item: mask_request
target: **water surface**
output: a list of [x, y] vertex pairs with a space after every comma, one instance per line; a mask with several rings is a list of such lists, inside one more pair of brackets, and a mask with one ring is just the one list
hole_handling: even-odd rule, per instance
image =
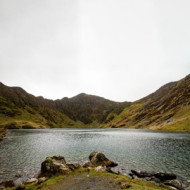
[[26, 129], [20, 130], [9, 130], [3, 141], [0, 142], [0, 181], [8, 179], [12, 179], [15, 180], [20, 174], [26, 178], [32, 177], [39, 172], [41, 163], [47, 156], [58, 155], [63, 155], [66, 159], [66, 161], [77, 161], [81, 162], [87, 160], [90, 153], [95, 150], [103, 152], [107, 157], [114, 161], [118, 162], [123, 171], [133, 169], [151, 171], [172, 172], [178, 175], [178, 177], [185, 180], [190, 179], [190, 133], [181, 133], [159, 132], [144, 130], [118, 129], [40, 129], [38, 130]]

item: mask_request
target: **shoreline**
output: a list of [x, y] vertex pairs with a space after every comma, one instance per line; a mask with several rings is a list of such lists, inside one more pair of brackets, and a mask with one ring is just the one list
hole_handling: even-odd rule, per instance
[[[93, 187], [98, 184], [100, 185], [98, 189], [111, 190], [125, 189], [144, 190], [152, 190], [167, 189], [174, 188], [178, 190], [189, 190], [190, 186], [190, 181], [182, 181], [178, 179], [176, 174], [170, 173], [154, 172], [131, 170], [130, 171], [129, 175], [124, 174], [120, 169], [116, 167], [119, 164], [115, 162], [108, 159], [102, 152], [90, 152], [89, 159], [80, 164], [77, 162], [66, 162], [64, 157], [59, 155], [59, 156], [46, 157], [46, 158], [41, 164], [41, 169], [38, 176], [25, 180], [20, 177], [14, 181], [10, 180], [4, 181], [0, 184], [0, 188], [11, 188], [11, 190], [26, 189], [45, 189], [48, 187], [49, 190], [54, 190], [55, 187], [59, 186], [63, 187], [67, 189], [75, 187], [75, 188], [80, 189], [79, 186], [82, 185], [85, 189], [89, 187], [88, 189], [97, 190]], [[76, 179], [78, 182], [74, 183]], [[106, 180], [101, 180], [104, 178]], [[95, 181], [92, 183], [90, 182]]]
[[6, 134], [6, 132], [7, 130], [3, 128], [1, 128], [0, 131], [0, 140], [1, 142]]

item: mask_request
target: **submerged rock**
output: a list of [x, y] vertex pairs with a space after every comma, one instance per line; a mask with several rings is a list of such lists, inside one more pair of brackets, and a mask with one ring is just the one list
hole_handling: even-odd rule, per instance
[[90, 161], [92, 165], [97, 166], [101, 165], [103, 166], [110, 167], [114, 167], [118, 165], [118, 164], [114, 162], [109, 160], [104, 154], [100, 152], [94, 152], [96, 151], [92, 152], [89, 156]]

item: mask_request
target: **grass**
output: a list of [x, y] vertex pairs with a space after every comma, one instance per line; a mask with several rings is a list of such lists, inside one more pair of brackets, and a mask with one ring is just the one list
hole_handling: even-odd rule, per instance
[[[106, 172], [97, 172], [93, 169], [90, 170], [86, 169], [79, 169], [81, 170], [76, 170], [75, 172], [65, 175], [54, 176], [54, 177], [48, 179], [48, 180], [41, 184], [34, 184], [26, 185], [26, 190], [35, 190], [39, 189], [44, 190], [56, 190], [63, 189], [63, 186], [65, 190], [70, 189], [94, 189], [93, 187], [100, 189], [109, 190], [109, 189], [114, 190], [122, 189], [139, 190], [165, 190], [170, 189], [170, 188], [163, 186], [159, 186], [149, 182], [138, 179], [130, 179], [129, 177], [122, 175], [117, 175]], [[6, 189], [12, 190], [15, 188], [8, 188]]]

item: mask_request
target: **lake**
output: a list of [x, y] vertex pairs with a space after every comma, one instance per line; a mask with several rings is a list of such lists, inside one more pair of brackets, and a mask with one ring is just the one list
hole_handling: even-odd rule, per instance
[[162, 132], [146, 130], [122, 129], [34, 129], [36, 130], [28, 129], [15, 130], [8, 130], [4, 140], [0, 142], [0, 181], [10, 179], [16, 180], [21, 174], [23, 178], [31, 178], [39, 172], [41, 163], [47, 156], [58, 155], [63, 155], [67, 161], [76, 161], [81, 163], [88, 159], [89, 154], [94, 150], [102, 152], [111, 160], [117, 162], [122, 169], [124, 173], [132, 169], [151, 171], [168, 172], [172, 172], [178, 175], [179, 179], [186, 180], [190, 180], [190, 133], [182, 133]]

